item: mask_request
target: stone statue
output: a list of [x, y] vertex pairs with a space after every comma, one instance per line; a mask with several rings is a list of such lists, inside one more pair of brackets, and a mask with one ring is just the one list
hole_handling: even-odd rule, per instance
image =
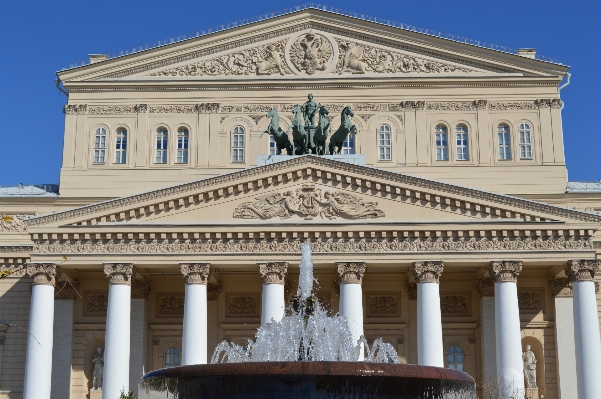
[[531, 350], [531, 346], [527, 344], [526, 348], [526, 352], [524, 352], [522, 357], [523, 359], [523, 364], [526, 386], [526, 388], [537, 388], [536, 379], [536, 365], [537, 361], [534, 354]]
[[352, 43], [345, 44], [341, 43], [341, 49], [346, 49], [344, 57], [342, 67], [339, 72], [340, 75], [347, 70], [357, 74], [365, 74], [367, 70], [367, 64], [363, 60], [364, 47], [358, 44]]
[[104, 360], [102, 352], [102, 348], [98, 347], [97, 349], [97, 353], [94, 357], [92, 361], [95, 364], [93, 372], [93, 385], [92, 389], [97, 390], [102, 389], [103, 380], [103, 376]]
[[315, 116], [320, 107], [313, 99], [313, 94], [308, 94], [308, 100], [301, 106], [301, 110], [303, 113], [305, 125], [307, 127], [311, 126], [315, 126], [314, 122], [315, 120]]
[[277, 48], [276, 44], [271, 44], [263, 48], [259, 48], [258, 51], [259, 55], [264, 60], [256, 63], [257, 68], [256, 71], [257, 75], [271, 75], [273, 69], [276, 68], [280, 75], [284, 75], [285, 74], [282, 68], [283, 63]]
[[260, 139], [262, 138], [265, 133], [272, 135], [276, 144], [276, 155], [280, 155], [283, 149], [286, 149], [288, 155], [293, 155], [293, 147], [287, 133], [283, 131], [280, 127], [279, 122], [279, 115], [275, 109], [271, 109], [266, 116], [272, 118], [267, 130], [266, 130], [261, 134]]

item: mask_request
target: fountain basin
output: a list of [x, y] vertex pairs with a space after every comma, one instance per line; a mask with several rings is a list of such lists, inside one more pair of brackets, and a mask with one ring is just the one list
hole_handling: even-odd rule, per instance
[[423, 399], [476, 399], [476, 386], [473, 378], [464, 372], [450, 369], [414, 365], [362, 362], [318, 361], [320, 362], [263, 362], [229, 363], [184, 366], [152, 371], [141, 379], [139, 393], [139, 399], [189, 399], [212, 398], [228, 399], [239, 398], [282, 398], [286, 399], [307, 398], [351, 398], [355, 399], [378, 398]]

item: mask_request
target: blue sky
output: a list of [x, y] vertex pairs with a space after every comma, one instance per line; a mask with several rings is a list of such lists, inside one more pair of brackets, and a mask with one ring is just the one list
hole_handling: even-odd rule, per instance
[[[64, 1], [0, 0], [0, 185], [58, 183], [61, 163], [64, 117], [61, 111], [67, 99], [55, 89], [55, 72], [87, 57], [91, 53], [110, 53], [256, 15], [301, 4], [301, 1], [242, 1], [224, 0], [212, 1], [90, 0]], [[566, 160], [571, 181], [581, 180], [596, 181], [601, 179], [601, 124], [597, 119], [601, 111], [601, 53], [599, 20], [601, 16], [601, 1], [545, 1], [541, 0], [503, 1], [385, 1], [327, 0], [321, 3], [400, 22], [514, 48], [533, 47], [540, 53], [554, 58], [571, 67], [572, 83], [560, 93], [564, 102], [563, 119]]]

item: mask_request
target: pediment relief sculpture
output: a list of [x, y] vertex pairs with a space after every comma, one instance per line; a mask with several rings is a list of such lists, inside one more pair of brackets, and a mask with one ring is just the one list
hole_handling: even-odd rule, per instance
[[318, 71], [325, 71], [331, 63], [334, 57], [333, 44], [324, 36], [310, 31], [307, 33], [296, 37], [292, 43], [288, 52], [292, 63], [298, 71], [303, 71], [310, 75], [314, 74]]
[[236, 207], [233, 214], [233, 218], [252, 219], [270, 219], [274, 218], [287, 219], [294, 215], [298, 215], [308, 220], [318, 217], [325, 219], [335, 219], [339, 217], [346, 219], [370, 219], [384, 217], [385, 213], [378, 206], [378, 202], [364, 202], [359, 196], [342, 191], [322, 191], [311, 184], [305, 184], [300, 188], [294, 191], [290, 190], [282, 192], [265, 194], [257, 197], [254, 202], [245, 202]]

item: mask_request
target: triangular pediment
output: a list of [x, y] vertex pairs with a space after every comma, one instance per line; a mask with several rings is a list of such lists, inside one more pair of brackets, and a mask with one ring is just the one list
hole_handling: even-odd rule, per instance
[[[324, 157], [302, 156], [283, 161], [154, 191], [126, 197], [30, 219], [26, 222], [31, 231], [43, 226], [100, 226], [104, 224], [121, 224], [180, 225], [184, 224], [207, 225], [225, 224], [230, 225], [273, 223], [284, 225], [291, 222], [322, 223], [393, 223], [397, 224], [438, 223], [452, 223], [480, 225], [484, 223], [503, 223], [509, 225], [552, 223], [570, 223], [589, 229], [596, 229], [601, 219], [599, 215], [562, 208], [531, 201], [377, 169], [341, 162]], [[547, 228], [541, 225], [537, 229]]]
[[403, 76], [460, 76], [508, 75], [555, 76], [565, 73], [566, 67], [492, 50], [405, 29], [334, 14], [314, 9], [307, 9], [214, 33], [202, 35], [182, 41], [81, 67], [59, 72], [62, 81], [170, 81], [175, 80], [272, 78], [291, 79]]

